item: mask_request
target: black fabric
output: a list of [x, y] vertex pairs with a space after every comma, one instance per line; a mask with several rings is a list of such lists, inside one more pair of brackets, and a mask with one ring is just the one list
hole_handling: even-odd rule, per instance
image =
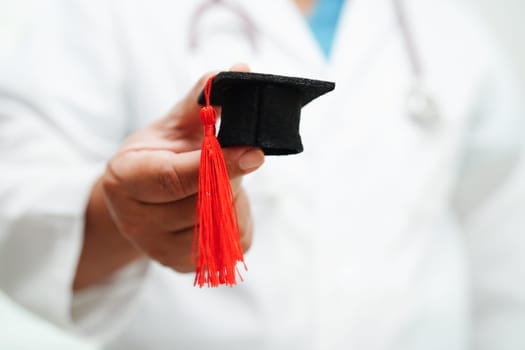
[[[316, 98], [334, 89], [336, 84], [330, 82], [300, 78], [254, 73], [230, 72], [221, 72], [215, 76], [212, 83], [210, 99], [212, 105], [222, 105], [221, 124], [217, 139], [223, 147], [242, 145], [249, 145], [261, 148], [266, 155], [282, 155], [299, 153], [304, 151], [299, 133], [300, 113], [302, 107]], [[204, 93], [200, 94], [199, 103], [204, 105]]]

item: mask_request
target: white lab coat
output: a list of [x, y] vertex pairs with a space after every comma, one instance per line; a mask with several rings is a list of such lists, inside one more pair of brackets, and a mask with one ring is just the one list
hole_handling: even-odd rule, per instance
[[[520, 158], [523, 150], [524, 119], [517, 105], [517, 92], [504, 72], [505, 65], [473, 20], [458, 8], [444, 2], [413, 1], [408, 14], [426, 74], [427, 84], [439, 104], [442, 120], [438, 127], [428, 131], [411, 122], [404, 109], [404, 96], [411, 83], [410, 65], [388, 0], [351, 0], [345, 5], [331, 60], [326, 63], [302, 18], [290, 1], [232, 1], [246, 12], [257, 28], [255, 47], [242, 32], [243, 22], [233, 12], [219, 6], [201, 16], [197, 28], [198, 46], [188, 51], [192, 15], [202, 1], [152, 1], [49, 0], [15, 59], [0, 70], [0, 287], [20, 304], [64, 328], [103, 339], [109, 349], [449, 349], [525, 349], [525, 273], [518, 267], [523, 263], [525, 184]], [[238, 61], [249, 63], [254, 71], [335, 80], [336, 90], [304, 108], [301, 127], [305, 152], [298, 156], [268, 158], [263, 168], [244, 182], [251, 196], [256, 225], [254, 245], [246, 257], [249, 268], [244, 283], [234, 288], [194, 289], [191, 275], [178, 274], [153, 262], [140, 262], [127, 268], [106, 283], [73, 296], [70, 288], [82, 242], [83, 214], [90, 188], [122, 141], [131, 132], [161, 117], [205, 71], [227, 68]]]

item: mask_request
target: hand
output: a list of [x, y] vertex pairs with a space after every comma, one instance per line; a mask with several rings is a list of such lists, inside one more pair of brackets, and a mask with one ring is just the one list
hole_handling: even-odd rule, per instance
[[[166, 117], [130, 136], [119, 151], [110, 161], [105, 172], [93, 190], [92, 199], [101, 198], [119, 235], [125, 238], [120, 244], [110, 243], [112, 247], [119, 246], [116, 252], [114, 248], [107, 254], [122, 254], [121, 262], [109, 265], [120, 265], [130, 257], [137, 258], [138, 254], [133, 254], [129, 249], [147, 256], [179, 272], [189, 272], [194, 270], [194, 265], [191, 261], [191, 257], [197, 196], [200, 149], [203, 133], [199, 114], [200, 108], [196, 101], [208, 77], [204, 76], [195, 86], [187, 96], [170, 111]], [[225, 148], [223, 151], [236, 203], [242, 248], [246, 250], [251, 246], [253, 228], [248, 198], [241, 185], [242, 176], [255, 170], [264, 163], [264, 155], [260, 149], [245, 146]], [[94, 213], [92, 220], [97, 219], [100, 208], [90, 209], [88, 205], [86, 229], [86, 238], [75, 282], [75, 288], [80, 288], [105, 275], [107, 271], [90, 271], [89, 256], [98, 270], [104, 269], [100, 251], [108, 237], [89, 240], [88, 234], [89, 223], [89, 212]], [[231, 69], [247, 71], [245, 66], [236, 66]], [[87, 281], [82, 281], [82, 270], [87, 277]], [[90, 254], [86, 249], [99, 252]], [[107, 257], [108, 261], [116, 258]]]

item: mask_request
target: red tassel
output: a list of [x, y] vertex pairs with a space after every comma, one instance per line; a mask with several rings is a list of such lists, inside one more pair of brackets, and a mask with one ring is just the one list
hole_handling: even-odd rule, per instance
[[206, 106], [202, 107], [200, 113], [201, 120], [204, 125], [204, 137], [201, 152], [197, 207], [192, 256], [193, 263], [195, 260], [195, 251], [197, 250], [197, 263], [194, 284], [202, 288], [205, 284], [209, 287], [216, 287], [220, 284], [231, 286], [236, 284], [236, 276], [243, 280], [237, 268], [238, 261], [244, 263], [244, 259], [240, 239], [235, 203], [221, 147], [215, 135], [216, 111], [210, 104], [210, 96], [213, 77], [209, 77], [204, 90]]

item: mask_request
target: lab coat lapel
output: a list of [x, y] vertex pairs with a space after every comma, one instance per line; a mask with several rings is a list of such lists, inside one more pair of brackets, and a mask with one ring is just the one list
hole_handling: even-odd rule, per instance
[[285, 53], [302, 62], [314, 65], [320, 65], [324, 64], [324, 58], [320, 49], [311, 32], [305, 19], [296, 7], [292, 1], [281, 0], [255, 1], [247, 0], [242, 2], [242, 6], [254, 21], [259, 35], [261, 35], [277, 44]]
[[[330, 75], [339, 82], [355, 82], [359, 75], [365, 73], [366, 69], [378, 54], [387, 41], [391, 39], [393, 30], [395, 30], [395, 24], [390, 5], [387, 0], [346, 0], [340, 20], [340, 26], [337, 31], [330, 61]], [[346, 72], [344, 76], [339, 75], [342, 72]]]
[[[237, 4], [250, 18], [255, 24], [257, 36], [262, 36], [276, 44], [286, 54], [294, 60], [302, 62], [311, 67], [327, 67], [323, 74], [327, 78], [348, 81], [357, 73], [362, 72], [377, 53], [377, 49], [381, 47], [392, 36], [392, 32], [395, 28], [394, 18], [391, 12], [391, 7], [387, 0], [346, 0], [340, 20], [341, 25], [337, 31], [331, 57], [327, 62], [306, 21], [291, 0], [274, 0], [262, 1], [240, 0]], [[346, 72], [344, 76], [340, 76], [339, 72]], [[311, 72], [317, 76], [319, 72]]]

